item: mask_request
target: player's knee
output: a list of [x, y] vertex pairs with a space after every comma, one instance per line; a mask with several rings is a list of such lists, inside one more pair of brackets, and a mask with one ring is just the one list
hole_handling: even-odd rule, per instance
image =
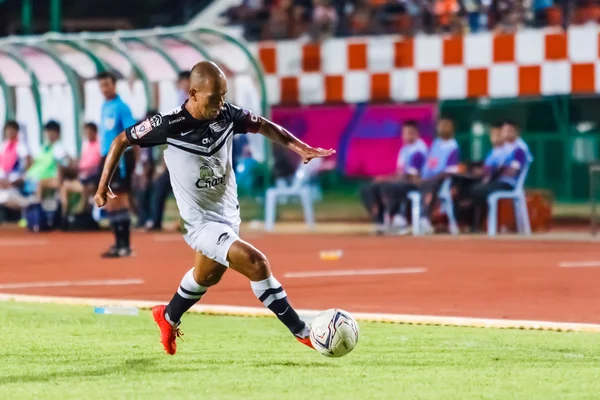
[[249, 250], [247, 256], [246, 274], [249, 279], [253, 281], [258, 281], [266, 279], [271, 275], [269, 263], [267, 259], [263, 254], [258, 251], [254, 250]]
[[222, 274], [213, 273], [198, 279], [195, 279], [198, 284], [202, 286], [207, 287], [213, 286], [219, 283], [222, 277]]

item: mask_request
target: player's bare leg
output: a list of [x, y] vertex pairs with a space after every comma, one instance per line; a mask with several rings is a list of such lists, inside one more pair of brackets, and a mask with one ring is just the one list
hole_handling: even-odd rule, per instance
[[153, 307], [153, 316], [160, 329], [161, 335], [161, 341], [167, 353], [173, 355], [176, 351], [176, 339], [183, 335], [179, 328], [181, 316], [200, 300], [209, 287], [217, 284], [227, 269], [228, 268], [207, 257], [200, 253], [196, 253], [194, 267], [187, 272], [184, 276], [177, 291], [167, 306], [161, 305]]
[[130, 224], [131, 226], [129, 210], [130, 205], [129, 200], [129, 195], [126, 193], [119, 193], [115, 199], [108, 199], [106, 207], [108, 216], [115, 239], [115, 243], [109, 250], [102, 254], [102, 257], [107, 258], [112, 258], [125, 257], [131, 255], [130, 240]]
[[308, 326], [298, 315], [288, 301], [286, 292], [276, 278], [272, 275], [269, 262], [265, 255], [250, 244], [242, 240], [238, 240], [230, 246], [228, 254], [229, 267], [247, 277], [250, 281], [252, 289], [257, 298], [263, 303], [265, 307], [269, 308], [300, 342], [312, 348], [309, 336], [310, 331]]

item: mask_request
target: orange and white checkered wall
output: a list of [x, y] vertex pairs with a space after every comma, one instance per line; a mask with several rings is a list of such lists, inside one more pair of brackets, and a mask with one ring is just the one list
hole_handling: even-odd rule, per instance
[[459, 99], [475, 97], [508, 98], [522, 96], [539, 96], [543, 95], [600, 93], [600, 26], [588, 25], [571, 28], [565, 32], [558, 30], [526, 30], [513, 34], [496, 35], [491, 33], [474, 34], [462, 36], [419, 36], [412, 38], [392, 36], [339, 39], [332, 39], [320, 44], [309, 44], [298, 41], [264, 42], [252, 45], [266, 72], [269, 99], [272, 104], [314, 104], [346, 102], [351, 103], [370, 101], [421, 101]]

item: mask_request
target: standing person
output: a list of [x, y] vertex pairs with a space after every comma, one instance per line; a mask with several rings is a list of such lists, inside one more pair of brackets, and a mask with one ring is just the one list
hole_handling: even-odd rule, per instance
[[[130, 216], [129, 211], [131, 204], [130, 200], [131, 182], [136, 162], [133, 150], [129, 148], [125, 153], [112, 180], [113, 191], [120, 195], [109, 202], [106, 207], [107, 213], [116, 242], [101, 256], [105, 258], [112, 258], [125, 257], [131, 255], [130, 238]], [[111, 143], [122, 131], [136, 122], [133, 118], [130, 108], [125, 104], [116, 91], [116, 77], [108, 71], [98, 74], [100, 88], [106, 100], [102, 107], [100, 134], [100, 147], [102, 158], [101, 166], [104, 165]]]
[[223, 71], [213, 62], [200, 62], [192, 68], [189, 98], [181, 106], [169, 113], [155, 116], [127, 129], [116, 137], [110, 148], [95, 198], [96, 204], [100, 207], [116, 197], [108, 186], [121, 158], [130, 145], [139, 145], [145, 147], [168, 144], [165, 157], [184, 227], [184, 239], [195, 252], [195, 266], [185, 274], [168, 306], [158, 305], [153, 308], [153, 316], [160, 330], [162, 344], [168, 354], [176, 354], [176, 338], [182, 335], [179, 328], [181, 316], [202, 298], [210, 286], [217, 284], [227, 269], [231, 268], [247, 277], [257, 298], [272, 311], [300, 342], [310, 347], [309, 328], [288, 302], [286, 292], [271, 272], [269, 261], [259, 250], [238, 237], [240, 217], [236, 183], [231, 157], [233, 134], [259, 133], [297, 153], [307, 164], [311, 159], [330, 156], [336, 151], [311, 147], [298, 139], [285, 129], [268, 120], [226, 102], [227, 82]]

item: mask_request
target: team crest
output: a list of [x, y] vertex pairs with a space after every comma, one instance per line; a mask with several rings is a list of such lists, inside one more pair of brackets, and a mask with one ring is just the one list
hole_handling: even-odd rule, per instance
[[216, 133], [222, 132], [222, 131], [226, 129], [227, 125], [227, 122], [225, 121], [219, 121], [209, 125], [210, 129]]

